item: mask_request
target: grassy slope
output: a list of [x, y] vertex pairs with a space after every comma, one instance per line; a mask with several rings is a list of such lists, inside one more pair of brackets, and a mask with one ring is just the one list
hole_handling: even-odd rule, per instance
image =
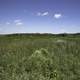
[[48, 35], [12, 35], [8, 36], [0, 36], [0, 80], [80, 80], [80, 36], [71, 37], [64, 37]]

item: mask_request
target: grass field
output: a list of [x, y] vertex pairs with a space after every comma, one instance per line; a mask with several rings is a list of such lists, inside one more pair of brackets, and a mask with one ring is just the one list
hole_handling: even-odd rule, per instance
[[80, 36], [74, 35], [76, 36], [61, 36], [47, 35], [34, 35], [30, 34], [28, 35], [6, 35], [0, 36], [0, 80], [80, 80]]

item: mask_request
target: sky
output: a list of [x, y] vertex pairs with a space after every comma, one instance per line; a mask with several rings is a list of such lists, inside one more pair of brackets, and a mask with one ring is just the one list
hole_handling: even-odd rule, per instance
[[0, 0], [0, 34], [4, 34], [19, 33], [55, 33], [53, 34], [58, 33], [79, 33], [80, 31], [80, 0]]

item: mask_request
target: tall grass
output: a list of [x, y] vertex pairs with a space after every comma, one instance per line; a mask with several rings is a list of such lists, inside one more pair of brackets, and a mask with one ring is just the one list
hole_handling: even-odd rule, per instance
[[0, 39], [0, 80], [80, 80], [80, 37], [72, 37], [74, 38], [68, 37], [58, 37], [50, 36], [50, 38], [48, 34], [48, 36], [35, 36], [31, 35], [27, 36], [18, 36], [20, 35], [15, 36], [11, 35], [13, 36], [1, 36]]

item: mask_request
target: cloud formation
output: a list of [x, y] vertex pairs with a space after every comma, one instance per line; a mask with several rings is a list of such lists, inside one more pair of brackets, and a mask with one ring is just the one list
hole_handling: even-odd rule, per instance
[[38, 11], [37, 16], [46, 16], [50, 13], [49, 12], [45, 12], [41, 13], [43, 12], [39, 12]]
[[21, 20], [19, 19], [15, 20], [14, 19], [14, 23], [18, 26], [23, 24]]
[[55, 15], [54, 13], [54, 18], [58, 19], [62, 17], [62, 14], [58, 13], [56, 13]]
[[14, 19], [14, 23], [21, 22], [21, 20], [20, 19], [16, 19], [15, 21]]
[[50, 12], [45, 12], [41, 15], [43, 16], [47, 16], [49, 13]]
[[9, 23], [11, 22], [6, 22], [7, 25], [11, 24]]
[[20, 22], [17, 22], [16, 25], [22, 25], [24, 23]]

